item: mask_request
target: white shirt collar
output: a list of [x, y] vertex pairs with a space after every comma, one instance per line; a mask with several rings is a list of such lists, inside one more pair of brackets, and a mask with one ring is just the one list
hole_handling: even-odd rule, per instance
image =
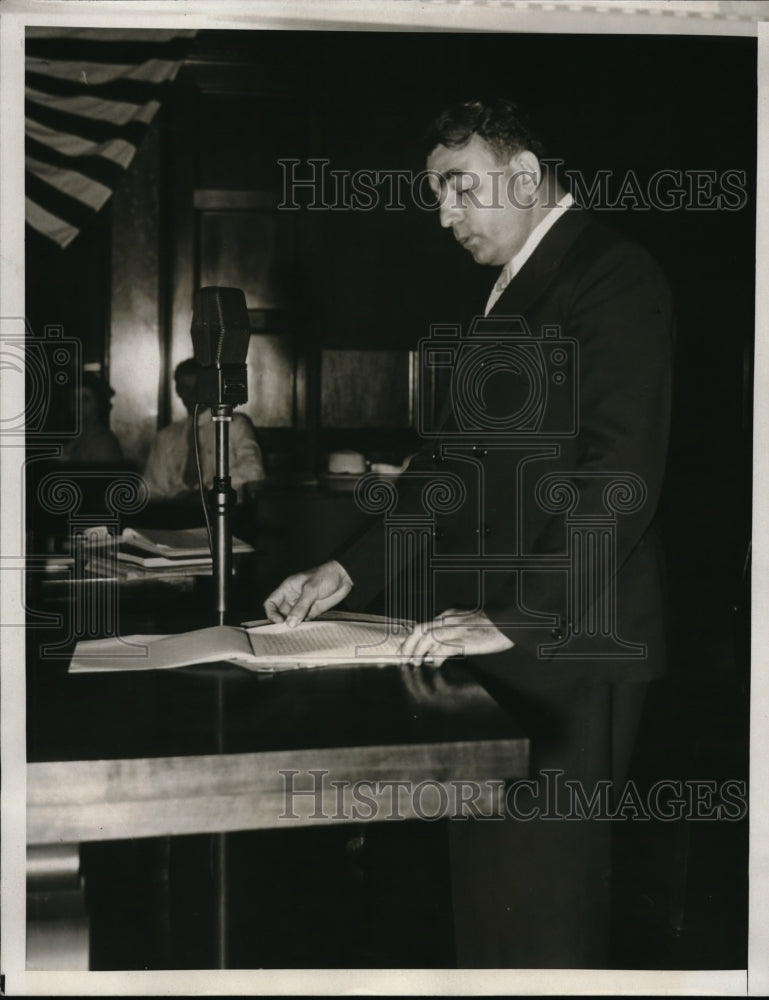
[[533, 253], [546, 234], [558, 220], [574, 203], [573, 195], [567, 192], [537, 225], [521, 248], [503, 268], [491, 292], [486, 306], [485, 315], [487, 315], [509, 282], [518, 274], [525, 263]]

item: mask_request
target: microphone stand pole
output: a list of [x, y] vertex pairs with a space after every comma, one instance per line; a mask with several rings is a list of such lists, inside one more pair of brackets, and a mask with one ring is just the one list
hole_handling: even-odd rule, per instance
[[224, 626], [229, 609], [232, 566], [232, 550], [230, 517], [236, 501], [236, 492], [232, 489], [229, 473], [229, 430], [233, 408], [230, 404], [211, 407], [212, 419], [215, 425], [215, 472], [213, 486], [208, 495], [211, 510], [214, 515], [212, 530], [213, 550], [212, 554], [217, 624]]
[[[229, 611], [232, 565], [232, 552], [230, 516], [236, 500], [236, 492], [232, 489], [229, 473], [229, 432], [233, 408], [230, 404], [211, 407], [212, 419], [215, 425], [215, 470], [213, 486], [208, 495], [210, 508], [214, 518], [212, 526], [212, 555], [217, 623], [224, 626]], [[214, 836], [214, 880], [216, 901], [215, 920], [215, 942], [217, 966], [221, 969], [228, 968], [228, 901], [227, 838], [225, 832]], [[223, 678], [219, 676], [216, 683], [217, 753], [224, 753], [224, 689]]]
[[[215, 468], [213, 484], [207, 495], [207, 523], [210, 533], [217, 625], [228, 624], [232, 570], [231, 516], [237, 500], [229, 474], [229, 435], [234, 405], [247, 402], [247, 374], [245, 361], [248, 350], [250, 327], [245, 296], [241, 289], [209, 286], [198, 290], [195, 295], [191, 331], [197, 369], [195, 378], [196, 402], [209, 406], [215, 429]], [[228, 906], [227, 838], [225, 832], [213, 835], [216, 956], [218, 968], [228, 968]], [[216, 681], [216, 751], [221, 754], [225, 752], [225, 695], [224, 678], [219, 670]]]

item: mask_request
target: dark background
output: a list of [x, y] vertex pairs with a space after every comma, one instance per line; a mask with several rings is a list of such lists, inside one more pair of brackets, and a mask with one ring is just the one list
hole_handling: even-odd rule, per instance
[[[625, 210], [603, 212], [604, 221], [638, 240], [657, 258], [673, 287], [678, 319], [674, 407], [668, 473], [659, 518], [669, 560], [671, 665], [668, 677], [653, 685], [633, 773], [640, 787], [662, 777], [748, 778], [748, 600], [745, 574], [750, 520], [755, 181], [756, 44], [753, 39], [680, 37], [203, 31], [195, 38], [171, 96], [155, 125], [149, 174], [158, 203], [157, 236], [159, 250], [158, 333], [166, 361], [158, 383], [159, 424], [168, 421], [174, 281], [194, 265], [192, 191], [279, 191], [278, 157], [328, 157], [333, 169], [422, 169], [420, 134], [433, 113], [458, 98], [506, 94], [526, 105], [543, 125], [551, 153], [590, 180], [598, 169], [612, 171], [612, 191], [632, 169], [643, 188], [657, 170], [744, 170], [748, 199], [741, 211]], [[290, 305], [289, 329], [306, 385], [306, 400], [288, 427], [256, 427], [273, 469], [321, 470], [325, 451], [339, 444], [402, 454], [414, 439], [409, 427], [330, 428], [321, 421], [321, 353], [328, 348], [412, 350], [434, 322], [465, 322], [483, 306], [494, 273], [476, 266], [427, 210], [385, 211], [381, 206], [370, 212], [296, 212], [290, 248], [277, 262], [273, 285]], [[746, 964], [747, 822], [735, 823], [626, 824], [618, 829], [617, 966], [741, 968]], [[34, 328], [55, 321], [83, 338], [85, 358], [110, 371], [109, 321], [114, 314], [108, 263], [118, 232], [108, 210], [64, 252], [27, 232], [28, 313]]]

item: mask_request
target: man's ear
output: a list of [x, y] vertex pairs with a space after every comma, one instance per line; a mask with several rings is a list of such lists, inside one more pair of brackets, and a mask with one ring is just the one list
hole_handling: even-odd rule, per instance
[[522, 150], [512, 156], [509, 162], [510, 167], [516, 179], [516, 190], [522, 199], [533, 199], [542, 179], [542, 169], [537, 156], [531, 150]]

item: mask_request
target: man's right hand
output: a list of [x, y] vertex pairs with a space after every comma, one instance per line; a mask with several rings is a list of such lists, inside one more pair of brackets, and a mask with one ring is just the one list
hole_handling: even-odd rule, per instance
[[353, 587], [353, 582], [340, 563], [332, 560], [310, 570], [289, 576], [268, 596], [264, 604], [265, 613], [272, 623], [281, 623], [285, 621], [289, 627], [293, 627], [306, 619], [313, 619], [337, 604], [347, 596]]

